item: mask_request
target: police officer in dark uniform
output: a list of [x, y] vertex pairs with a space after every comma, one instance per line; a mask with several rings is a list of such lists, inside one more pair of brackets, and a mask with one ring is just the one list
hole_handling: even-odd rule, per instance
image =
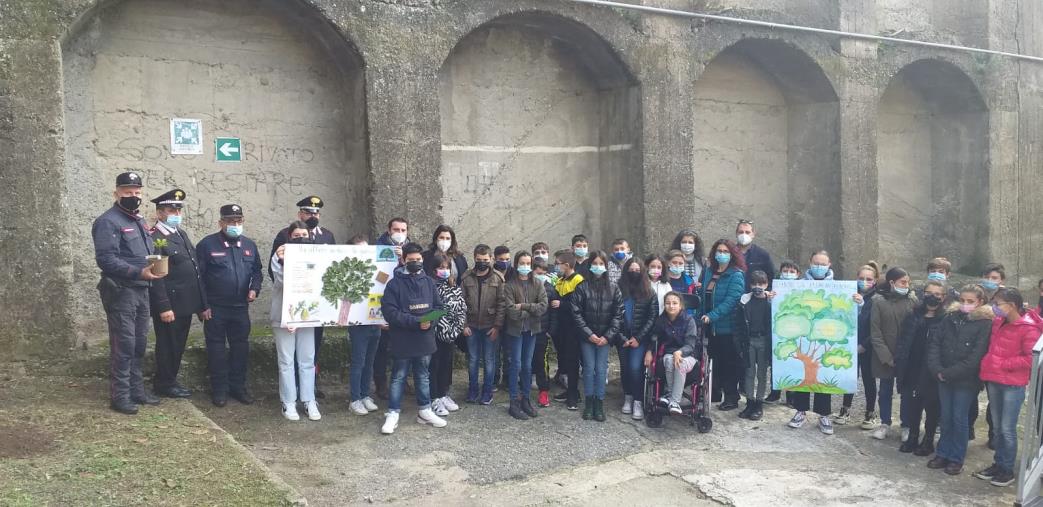
[[[318, 225], [321, 217], [321, 209], [325, 204], [320, 197], [312, 195], [304, 198], [296, 203], [299, 209], [297, 218], [308, 226], [309, 234], [312, 244], [336, 244], [333, 233], [329, 230]], [[314, 329], [315, 365], [316, 376], [319, 370], [318, 360], [321, 347], [324, 339], [322, 326]], [[271, 251], [275, 252], [279, 246], [287, 243], [290, 232], [289, 226], [279, 232], [274, 239]], [[315, 392], [316, 397], [320, 399], [325, 398], [324, 394], [316, 385]], [[269, 264], [268, 271], [270, 278], [274, 280], [271, 266]], [[298, 371], [295, 366], [294, 371]]]
[[142, 181], [140, 176], [132, 171], [117, 175], [114, 205], [94, 221], [92, 231], [96, 262], [101, 270], [101, 279], [98, 288], [107, 318], [110, 347], [110, 408], [125, 414], [137, 414], [139, 404], [157, 405], [160, 399], [145, 391], [142, 373], [142, 363], [146, 351], [149, 317], [149, 287], [151, 282], [163, 278], [154, 274], [146, 259], [154, 250], [147, 226], [138, 212], [142, 199]]
[[219, 407], [225, 406], [229, 396], [244, 404], [251, 404], [254, 400], [246, 388], [246, 376], [248, 364], [250, 324], [248, 305], [256, 299], [261, 290], [262, 274], [260, 255], [255, 243], [243, 235], [244, 217], [242, 207], [236, 204], [228, 204], [220, 208], [219, 232], [209, 235], [199, 242], [196, 248], [197, 263], [203, 284], [207, 309], [203, 311], [204, 330], [211, 387], [212, 402]]
[[[206, 307], [194, 247], [186, 232], [181, 228], [183, 203], [186, 195], [182, 189], [174, 189], [152, 200], [156, 207], [157, 222], [152, 232], [153, 243], [157, 254], [168, 256], [168, 275], [163, 279], [153, 282], [150, 292], [151, 310], [156, 338], [155, 356], [156, 368], [153, 384], [154, 392], [160, 396], [175, 398], [189, 398], [192, 392], [177, 382], [177, 377], [194, 314], [201, 320]], [[160, 240], [166, 244], [161, 246]]]

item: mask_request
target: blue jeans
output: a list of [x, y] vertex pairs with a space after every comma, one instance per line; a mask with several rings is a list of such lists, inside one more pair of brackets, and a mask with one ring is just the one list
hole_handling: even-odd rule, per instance
[[522, 391], [528, 395], [531, 386], [532, 372], [532, 357], [534, 352], [536, 337], [530, 332], [526, 331], [519, 336], [506, 336], [504, 346], [509, 353], [508, 380], [508, 389], [511, 400], [521, 397]]
[[996, 430], [993, 440], [995, 447], [994, 463], [1013, 473], [1017, 448], [1017, 427], [1018, 417], [1026, 395], [1025, 386], [1011, 386], [991, 382], [987, 382], [986, 387], [988, 395], [989, 405], [993, 426]]
[[429, 380], [429, 367], [431, 355], [405, 359], [394, 358], [392, 362], [392, 377], [389, 392], [389, 412], [400, 412], [406, 377], [411, 367], [412, 369], [417, 406], [418, 410], [423, 410], [431, 407]]
[[945, 382], [939, 382], [939, 395], [941, 410], [941, 417], [940, 424], [941, 436], [937, 446], [936, 455], [952, 462], [963, 464], [966, 453], [969, 436], [969, 414], [971, 403], [977, 403], [978, 390], [972, 387], [952, 385]]
[[488, 335], [489, 329], [482, 330], [471, 328], [472, 332], [471, 336], [467, 337], [469, 382], [468, 399], [473, 400], [479, 396], [478, 382], [479, 378], [479, 363], [484, 357], [484, 377], [482, 387], [482, 393], [492, 393], [493, 383], [497, 361], [498, 343], [490, 339]]
[[351, 346], [350, 393], [350, 401], [357, 401], [369, 396], [370, 379], [373, 374], [373, 367], [380, 336], [380, 328], [376, 326], [349, 326], [349, 338]]
[[879, 408], [879, 416], [882, 424], [889, 425], [892, 423], [892, 404], [894, 391], [895, 378], [879, 378], [878, 400]]
[[632, 396], [635, 401], [643, 401], [644, 389], [644, 355], [646, 351], [646, 344], [641, 344], [636, 348], [627, 348], [620, 346], [617, 347], [621, 371], [621, 382], [624, 394]]
[[585, 339], [580, 343], [582, 362], [582, 373], [584, 385], [584, 393], [588, 396], [593, 396], [602, 400], [605, 398], [605, 381], [607, 373], [608, 355], [611, 348], [609, 345], [597, 346]]

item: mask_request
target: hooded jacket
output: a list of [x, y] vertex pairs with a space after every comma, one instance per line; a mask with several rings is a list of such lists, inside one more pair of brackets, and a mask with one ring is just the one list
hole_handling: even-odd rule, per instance
[[873, 350], [871, 367], [874, 378], [893, 379], [895, 375], [895, 355], [897, 351], [897, 343], [901, 324], [917, 304], [917, 300], [911, 292], [905, 295], [900, 295], [891, 291], [879, 291], [873, 298], [873, 308], [870, 318], [870, 342]]
[[927, 310], [925, 306], [921, 304], [914, 309], [903, 321], [897, 341], [895, 373], [899, 392], [904, 395], [922, 391], [936, 383], [935, 377], [931, 375], [927, 367], [927, 351], [929, 341], [938, 331], [946, 315], [944, 306], [937, 309], [935, 317], [926, 317]]
[[411, 275], [396, 276], [389, 281], [385, 289], [385, 293], [381, 300], [381, 311], [390, 328], [390, 351], [393, 357], [401, 359], [415, 358], [433, 354], [436, 349], [435, 337], [436, 331], [434, 324], [426, 330], [420, 329], [420, 317], [432, 311], [442, 309], [443, 305], [441, 301], [433, 279], [421, 271]]
[[1028, 311], [1013, 323], [1008, 323], [1005, 318], [997, 317], [993, 320], [988, 351], [981, 361], [980, 370], [980, 380], [1011, 386], [1024, 386], [1028, 384], [1031, 372], [1033, 347], [1043, 333], [1043, 320], [1034, 311]]
[[949, 312], [937, 332], [932, 335], [928, 343], [927, 364], [932, 376], [936, 378], [940, 373], [948, 385], [977, 390], [980, 386], [979, 374], [981, 361], [989, 346], [989, 339], [994, 315], [990, 306], [982, 305], [968, 314], [961, 313], [958, 302], [949, 306]]

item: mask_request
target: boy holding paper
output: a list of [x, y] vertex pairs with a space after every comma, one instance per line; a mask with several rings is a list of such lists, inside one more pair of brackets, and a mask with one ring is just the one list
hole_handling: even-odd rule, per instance
[[434, 323], [442, 309], [434, 281], [424, 273], [423, 267], [422, 246], [411, 241], [402, 247], [405, 275], [398, 275], [387, 284], [381, 303], [382, 313], [389, 326], [390, 350], [393, 358], [388, 411], [381, 433], [392, 434], [397, 427], [407, 372], [412, 368], [418, 409], [417, 423], [445, 427], [447, 422], [435, 414], [431, 406], [429, 379], [429, 367], [431, 356], [436, 350]]

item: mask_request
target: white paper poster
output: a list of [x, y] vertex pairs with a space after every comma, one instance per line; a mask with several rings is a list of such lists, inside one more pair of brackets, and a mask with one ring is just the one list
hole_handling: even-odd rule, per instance
[[170, 134], [171, 140], [170, 153], [173, 155], [197, 155], [203, 153], [202, 138], [203, 134], [202, 129], [202, 121], [197, 119], [172, 118], [170, 124]]
[[313, 245], [287, 244], [284, 255], [284, 273], [282, 323], [284, 327], [311, 327], [385, 324], [380, 310], [381, 300], [387, 282], [391, 279], [398, 264], [393, 247], [377, 245]]

